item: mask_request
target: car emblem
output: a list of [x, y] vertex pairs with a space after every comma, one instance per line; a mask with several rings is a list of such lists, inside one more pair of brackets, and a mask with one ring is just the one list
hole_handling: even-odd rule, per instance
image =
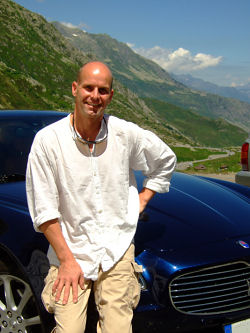
[[238, 245], [240, 245], [244, 248], [249, 248], [250, 247], [249, 244], [241, 240], [237, 242], [240, 244]]

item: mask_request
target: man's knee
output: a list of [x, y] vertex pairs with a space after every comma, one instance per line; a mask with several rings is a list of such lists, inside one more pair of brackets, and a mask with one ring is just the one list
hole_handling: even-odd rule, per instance
[[88, 301], [92, 284], [91, 281], [86, 281], [84, 291], [78, 286], [78, 302], [76, 303], [73, 302], [72, 289], [70, 292], [68, 303], [65, 305], [62, 304], [62, 295], [58, 302], [55, 301], [55, 297], [52, 293], [52, 287], [54, 283], [57, 276], [58, 269], [52, 265], [48, 275], [45, 280], [45, 286], [42, 295], [43, 302], [45, 307], [48, 312], [54, 313], [56, 323], [56, 327], [52, 331], [51, 333], [84, 333], [85, 328], [86, 324], [87, 308]]

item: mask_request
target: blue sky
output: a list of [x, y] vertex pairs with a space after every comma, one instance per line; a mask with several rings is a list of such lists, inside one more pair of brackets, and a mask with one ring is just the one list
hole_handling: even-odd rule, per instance
[[58, 21], [70, 25], [76, 26], [90, 33], [105, 33], [118, 40], [127, 44], [136, 52], [155, 61], [169, 72], [180, 74], [188, 74], [224, 86], [244, 85], [250, 82], [250, 0], [108, 0], [104, 1], [94, 0], [16, 0], [17, 3], [32, 11], [41, 14], [49, 21]]

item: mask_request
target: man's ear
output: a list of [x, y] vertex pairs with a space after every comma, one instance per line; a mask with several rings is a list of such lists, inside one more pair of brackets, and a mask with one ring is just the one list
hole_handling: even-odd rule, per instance
[[78, 86], [76, 81], [75, 80], [72, 84], [72, 94], [75, 98], [76, 97], [77, 91], [77, 86]]
[[110, 93], [109, 102], [109, 104], [112, 100], [114, 92], [113, 88]]

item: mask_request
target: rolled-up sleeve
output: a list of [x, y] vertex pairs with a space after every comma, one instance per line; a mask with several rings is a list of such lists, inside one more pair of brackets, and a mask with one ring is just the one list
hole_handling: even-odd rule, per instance
[[55, 180], [51, 166], [52, 161], [48, 157], [46, 150], [40, 137], [36, 136], [33, 143], [29, 157], [27, 166], [26, 177], [26, 190], [28, 205], [33, 224], [36, 231], [40, 232], [39, 226], [48, 221], [60, 217], [60, 214], [58, 210], [58, 190], [56, 185]]
[[152, 190], [159, 193], [169, 192], [170, 180], [176, 164], [176, 157], [174, 153], [169, 146], [164, 143], [160, 138], [153, 133], [147, 130], [142, 129], [136, 125], [136, 129], [133, 125], [133, 140], [135, 140], [133, 143], [131, 153], [131, 168], [135, 170], [141, 170], [146, 177], [143, 183], [143, 186]]

